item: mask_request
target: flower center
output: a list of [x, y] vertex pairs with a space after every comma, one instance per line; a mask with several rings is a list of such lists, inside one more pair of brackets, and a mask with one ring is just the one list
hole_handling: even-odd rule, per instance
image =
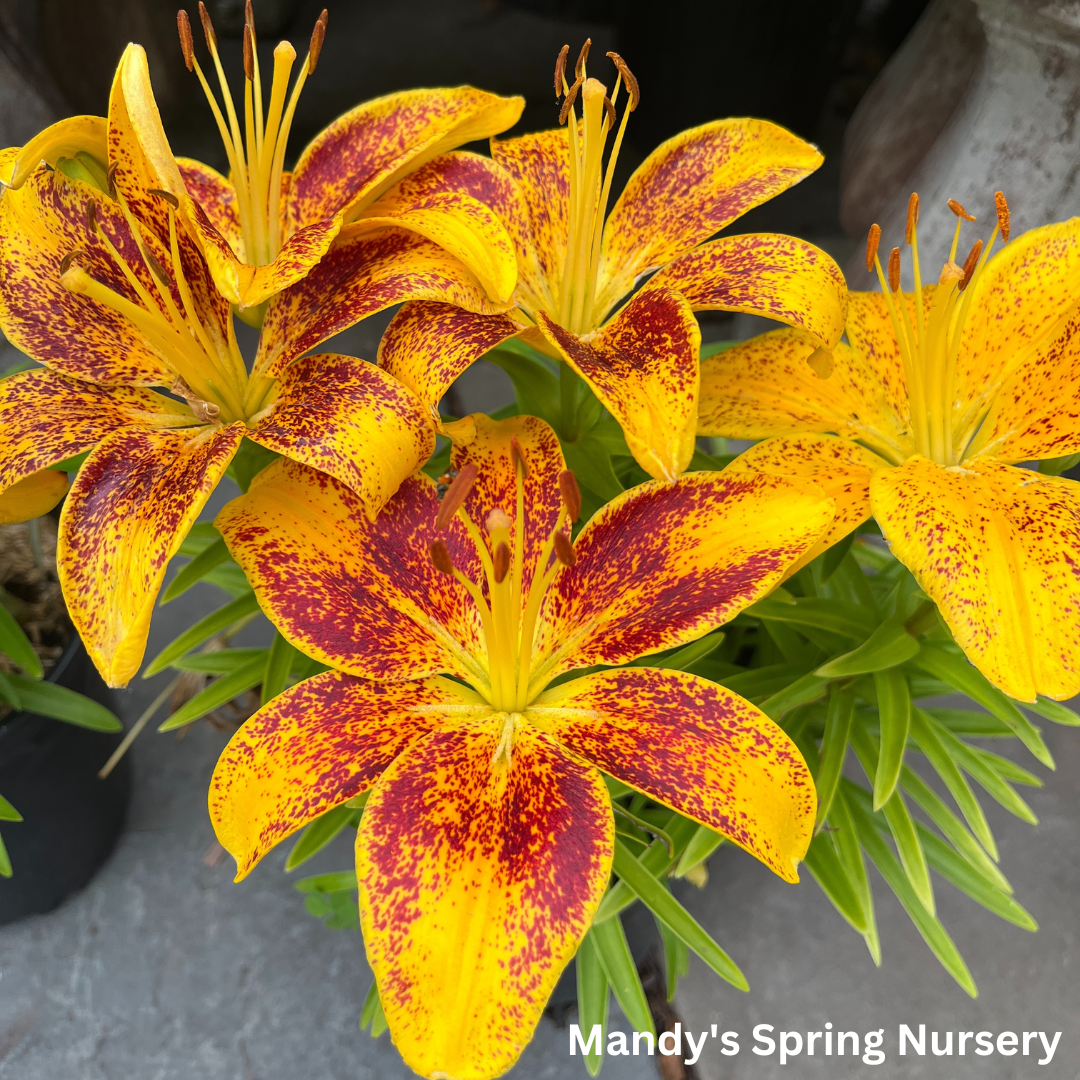
[[476, 583], [456, 566], [444, 541], [436, 540], [429, 549], [433, 565], [442, 573], [455, 578], [465, 587], [479, 612], [487, 655], [486, 679], [477, 675], [475, 688], [498, 712], [519, 713], [540, 694], [547, 682], [543, 670], [532, 673], [535, 630], [543, 596], [564, 567], [573, 565], [576, 558], [566, 524], [576, 522], [582, 501], [573, 473], [564, 469], [559, 480], [561, 506], [557, 520], [541, 549], [528, 586], [525, 581], [525, 503], [523, 482], [529, 472], [525, 455], [516, 439], [511, 440], [516, 492], [516, 515], [514, 523], [502, 507], [492, 508], [481, 529], [463, 508], [464, 501], [479, 475], [475, 465], [466, 465], [455, 477], [443, 497], [435, 527], [444, 531], [455, 516], [462, 522], [478, 554], [483, 577]]
[[210, 422], [220, 418], [226, 422], [248, 417], [253, 411], [245, 400], [251, 387], [230, 318], [225, 338], [214, 320], [201, 318], [183, 270], [176, 220], [178, 201], [171, 193], [154, 190], [149, 193], [167, 203], [169, 218], [168, 268], [153, 254], [142, 229], [113, 180], [111, 169], [105, 187], [123, 216], [144, 268], [153, 284], [150, 289], [119, 249], [99, 219], [97, 203], [88, 200], [86, 210], [90, 232], [94, 234], [137, 297], [137, 303], [90, 275], [78, 262], [85, 253], [80, 247], [67, 254], [61, 264], [61, 284], [72, 293], [85, 295], [117, 312], [133, 324], [142, 338], [172, 371], [176, 379], [171, 389], [189, 402], [197, 419]]
[[911, 414], [912, 436], [916, 452], [945, 467], [960, 464], [986, 410], [964, 409], [957, 397], [956, 364], [965, 323], [975, 291], [972, 287], [984, 271], [998, 233], [1006, 243], [1009, 237], [1009, 210], [1003, 193], [995, 193], [997, 223], [985, 248], [982, 239], [975, 242], [961, 267], [955, 261], [963, 223], [976, 221], [958, 201], [948, 200], [957, 221], [949, 257], [942, 269], [928, 309], [923, 300], [921, 272], [917, 248], [918, 194], [909, 199], [905, 244], [911, 246], [915, 292], [910, 306], [900, 288], [901, 253], [898, 247], [890, 252], [887, 271], [883, 270], [877, 251], [881, 229], [873, 224], [867, 240], [867, 270], [876, 269], [902, 357]]
[[255, 27], [251, 0], [246, 2], [244, 36], [244, 129], [242, 133], [229, 84], [220, 61], [214, 28], [204, 4], [200, 0], [199, 11], [207, 45], [216, 71], [225, 110], [224, 114], [194, 54], [190, 23], [185, 10], [176, 15], [186, 67], [196, 72], [218, 127], [229, 162], [230, 177], [235, 188], [243, 251], [236, 253], [249, 266], [273, 263], [283, 244], [281, 213], [282, 179], [286, 146], [299, 95], [309, 74], [314, 72], [325, 36], [328, 14], [324, 8], [312, 33], [308, 56], [285, 103], [296, 50], [284, 40], [274, 50], [274, 65], [268, 110], [264, 111], [263, 92], [256, 47]]
[[[563, 46], [555, 70], [555, 94], [564, 98], [559, 117], [560, 125], [568, 125], [569, 162], [569, 223], [565, 262], [555, 301], [556, 311], [551, 313], [562, 326], [579, 335], [596, 329], [606, 312], [595, 310], [597, 280], [601, 255], [603, 228], [615, 167], [630, 113], [636, 109], [640, 97], [637, 81], [617, 52], [606, 53], [616, 65], [618, 75], [610, 99], [604, 84], [587, 76], [586, 64], [592, 40], [587, 40], [576, 63], [574, 83], [568, 83], [565, 72], [568, 46]], [[616, 103], [624, 82], [628, 98], [605, 169], [604, 154], [608, 135], [616, 125]], [[581, 120], [579, 125], [577, 105], [580, 96]]]

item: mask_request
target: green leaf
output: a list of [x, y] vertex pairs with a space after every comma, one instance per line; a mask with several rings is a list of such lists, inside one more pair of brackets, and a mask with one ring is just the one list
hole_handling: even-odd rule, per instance
[[751, 669], [723, 677], [719, 682], [726, 688], [748, 699], [754, 699], [779, 693], [807, 673], [805, 666], [785, 664], [775, 664]]
[[222, 563], [230, 558], [227, 546], [224, 539], [219, 539], [209, 545], [199, 554], [179, 570], [161, 596], [158, 605], [164, 605], [184, 593]]
[[607, 502], [622, 493], [623, 489], [611, 466], [610, 459], [603, 446], [595, 436], [587, 435], [575, 441], [562, 443], [562, 448], [567, 465], [574, 473], [579, 482]]
[[246, 495], [251, 482], [257, 474], [279, 457], [277, 453], [245, 438], [242, 442], [227, 471], [240, 488]]
[[865, 914], [868, 930], [862, 935], [876, 967], [880, 967], [882, 962], [880, 942], [875, 913], [871, 886], [856, 828], [841, 784], [834, 797], [829, 822], [833, 830], [830, 835], [834, 841], [843, 869], [855, 892], [862, 910]]
[[843, 562], [855, 539], [855, 533], [851, 532], [824, 552], [822, 556], [821, 580], [824, 584], [830, 579]]
[[34, 679], [42, 679], [43, 669], [40, 659], [26, 635], [13, 615], [0, 603], [0, 650], [25, 671], [27, 675]]
[[696, 831], [684, 850], [675, 870], [675, 876], [681, 878], [701, 864], [726, 842], [726, 838], [704, 825], [699, 825]]
[[195, 557], [222, 537], [212, 522], [198, 522], [192, 525], [177, 552], [178, 556], [190, 559]]
[[745, 608], [745, 614], [764, 619], [770, 619], [823, 630], [862, 642], [876, 629], [876, 620], [871, 612], [855, 605], [841, 601], [814, 597], [797, 598], [789, 604], [774, 595]]
[[359, 1021], [359, 1028], [362, 1032], [370, 1027], [371, 1038], [377, 1039], [387, 1030], [388, 1026], [382, 1006], [376, 982], [373, 980], [365, 998]]
[[635, 1031], [649, 1031], [655, 1039], [656, 1034], [650, 1009], [620, 919], [613, 918], [591, 928], [589, 932], [606, 977], [623, 1012]]
[[974, 710], [932, 707], [924, 707], [924, 711], [956, 735], [962, 735], [984, 737], [1013, 737], [1012, 731], [996, 717], [989, 713]]
[[989, 855], [996, 861], [998, 857], [998, 849], [982, 808], [963, 775], [937, 735], [934, 718], [917, 708], [913, 708], [911, 733], [917, 745], [943, 781], [971, 829]]
[[742, 343], [738, 341], [716, 341], [718, 342], [703, 343], [700, 348], [700, 359], [703, 360], [708, 358]]
[[301, 893], [323, 893], [356, 891], [358, 887], [355, 871], [332, 872], [306, 877], [294, 883], [294, 888]]
[[664, 950], [667, 990], [667, 1001], [672, 1001], [675, 995], [678, 979], [684, 976], [688, 970], [689, 952], [684, 942], [661, 920], [655, 918], [656, 925], [660, 934]]
[[849, 782], [844, 780], [842, 788], [856, 827], [861, 844], [903, 906], [938, 960], [963, 989], [973, 998], [977, 996], [977, 988], [960, 954], [941, 923], [927, 911], [916, 895], [899, 861], [879, 833], [873, 821], [868, 794]]
[[854, 650], [827, 662], [818, 668], [814, 674], [830, 678], [836, 678], [881, 671], [905, 662], [917, 654], [920, 647], [918, 642], [907, 632], [898, 618], [894, 617], [883, 622], [864, 643]]
[[591, 1076], [596, 1076], [603, 1062], [608, 1026], [609, 995], [607, 978], [594, 942], [591, 930], [582, 940], [576, 955], [577, 998], [579, 1026], [588, 1045], [593, 1027], [597, 1024], [601, 1025], [600, 1051], [584, 1054], [586, 1067]]
[[614, 869], [617, 874], [655, 915], [662, 920], [715, 972], [737, 988], [748, 991], [749, 987], [743, 974], [731, 959], [661, 882], [616, 838], [615, 844]]
[[1010, 896], [997, 888], [940, 838], [920, 823], [918, 829], [929, 863], [935, 870], [978, 903], [1005, 920], [1030, 931], [1037, 931], [1038, 925], [1029, 913]]
[[1043, 788], [1044, 784], [1041, 778], [1007, 758], [980, 747], [973, 747], [969, 748], [986, 764], [1008, 782], [1038, 788]]
[[513, 383], [518, 404], [524, 413], [537, 416], [553, 426], [558, 424], [561, 417], [558, 379], [549, 366], [536, 354], [528, 355], [504, 344], [488, 352], [484, 358], [503, 370], [510, 378]]
[[252, 589], [241, 567], [230, 560], [208, 571], [202, 578], [203, 582], [213, 585], [221, 589], [234, 598], [250, 594]]
[[0, 796], [0, 821], [20, 822], [23, 821], [23, 817], [6, 798]]
[[261, 657], [252, 660], [216, 680], [185, 703], [158, 727], [159, 732], [174, 730], [193, 722], [227, 703], [259, 683], [265, 670], [265, 663]]
[[221, 675], [228, 674], [257, 658], [265, 659], [270, 651], [265, 648], [227, 648], [214, 651], [189, 654], [173, 662], [172, 667], [177, 670], [196, 672], [211, 675]]
[[187, 653], [208, 639], [259, 611], [258, 602], [253, 592], [240, 597], [202, 619], [176, 638], [153, 659], [143, 672], [143, 678], [148, 678], [171, 665], [173, 661]]
[[1080, 454], [1073, 454], [1055, 458], [1042, 460], [1038, 463], [1039, 471], [1044, 474], [1058, 476], [1072, 468], [1080, 462]]
[[31, 680], [21, 676], [13, 675], [9, 679], [15, 687], [24, 709], [36, 713], [92, 730], [104, 732], [118, 732], [123, 730], [123, 725], [113, 712], [93, 700], [65, 687], [49, 682]]
[[266, 667], [262, 681], [261, 702], [264, 705], [283, 692], [287, 685], [291, 668], [300, 654], [279, 632], [276, 632], [266, 659]]
[[873, 678], [878, 701], [881, 735], [876, 772], [872, 777], [874, 788], [874, 810], [880, 809], [892, 796], [898, 781], [909, 731], [911, 715], [911, 701], [907, 681], [903, 673], [894, 669], [874, 672]]
[[[285, 864], [285, 872], [291, 872], [313, 856], [330, 842], [347, 826], [357, 824], [362, 812], [343, 805], [327, 811], [308, 824], [292, 847]], [[355, 878], [351, 887], [355, 887]]]
[[652, 656], [645, 656], [633, 662], [632, 666], [648, 667], [669, 670], [685, 670], [695, 663], [707, 657], [721, 645], [724, 639], [724, 632], [716, 631], [672, 653], [668, 657]]
[[2, 837], [0, 837], [0, 877], [8, 878], [12, 877], [13, 870], [9, 855], [3, 841]]
[[1005, 723], [1037, 759], [1051, 769], [1055, 768], [1053, 758], [1039, 731], [1017, 707], [1015, 703], [994, 686], [962, 655], [925, 643], [910, 664], [945, 682], [955, 689], [971, 698]]
[[760, 705], [761, 711], [777, 722], [785, 713], [798, 706], [818, 699], [824, 696], [828, 680], [809, 672], [764, 700]]
[[1080, 715], [1065, 705], [1061, 703], [1040, 695], [1035, 703], [1023, 703], [1025, 708], [1052, 722], [1067, 726], [1080, 726]]
[[818, 794], [818, 804], [817, 823], [819, 828], [826, 820], [839, 780], [844, 762], [855, 703], [854, 693], [834, 686], [830, 693], [825, 729], [821, 746], [821, 762], [815, 781]]
[[4, 673], [0, 671], [0, 702], [4, 702], [16, 710], [21, 710], [23, 707], [21, 698], [16, 688], [10, 678]]
[[821, 832], [813, 837], [804, 861], [816, 881], [837, 910], [854, 929], [862, 935], [869, 932], [870, 924], [859, 897], [857, 887], [850, 877], [837, 849], [835, 842], [829, 832]]

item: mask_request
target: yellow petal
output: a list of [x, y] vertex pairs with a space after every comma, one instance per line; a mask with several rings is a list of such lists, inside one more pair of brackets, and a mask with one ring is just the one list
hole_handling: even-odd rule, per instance
[[225, 239], [237, 256], [241, 253], [242, 233], [236, 192], [232, 182], [211, 167], [193, 159], [180, 157], [176, 159], [188, 194], [201, 206], [214, 228]]
[[829, 255], [804, 240], [773, 234], [741, 234], [704, 244], [675, 260], [650, 279], [648, 287], [666, 286], [681, 293], [695, 310], [724, 310], [763, 316], [802, 330], [814, 340], [815, 345], [832, 348], [843, 334], [848, 292], [841, 271]]
[[242, 880], [273, 846], [326, 811], [366, 791], [398, 755], [463, 704], [448, 680], [386, 684], [369, 682], [338, 672], [325, 672], [285, 691], [244, 723], [221, 754], [210, 783], [208, 801], [211, 820], [220, 843], [237, 861], [237, 881]]
[[170, 558], [175, 554], [231, 460], [245, 431], [242, 424], [225, 428], [188, 431], [155, 431], [132, 427], [119, 429], [101, 442], [84, 463], [66, 501], [60, 523], [57, 550], [58, 571], [68, 610], [92, 660], [109, 686], [125, 686], [138, 670], [144, 653], [151, 615]]
[[963, 467], [943, 468], [921, 457], [914, 457], [899, 468], [877, 471], [871, 482], [872, 510], [895, 555], [914, 573], [922, 589], [936, 602], [956, 640], [973, 664], [996, 686], [1017, 700], [1034, 701], [1038, 693], [1061, 701], [1080, 692], [1080, 579], [1077, 575], [1077, 544], [1080, 537], [1080, 484], [980, 459], [969, 460]]
[[66, 473], [45, 469], [28, 476], [0, 492], [0, 524], [28, 521], [47, 513], [66, 495], [69, 485]]
[[797, 863], [804, 857], [813, 832], [817, 801], [813, 781], [797, 746], [769, 717], [733, 692], [697, 676], [683, 672], [632, 668], [587, 675], [547, 691], [525, 715], [577, 754], [624, 783], [720, 833], [761, 860], [787, 882], [798, 882]]
[[696, 431], [699, 375], [700, 330], [689, 306], [679, 294], [666, 288], [647, 289], [633, 297], [612, 321], [596, 334], [585, 338], [570, 333], [541, 312], [538, 323], [548, 341], [581, 376], [621, 426], [632, 455], [650, 476], [673, 481], [686, 469], [692, 456]]
[[0, 179], [8, 188], [19, 189], [29, 177], [43, 163], [53, 167], [62, 156], [72, 158], [80, 152], [88, 153], [104, 166], [108, 160], [107, 121], [99, 116], [82, 115], [63, 119], [43, 130], [23, 147], [9, 154], [0, 170]]
[[816, 148], [769, 121], [750, 119], [722, 119], [687, 130], [664, 142], [646, 158], [627, 183], [605, 226], [603, 277], [622, 282], [622, 287], [607, 286], [618, 296], [628, 290], [636, 277], [647, 269], [663, 265], [713, 235], [747, 211], [787, 189], [818, 168], [824, 159]]
[[532, 1035], [551, 992], [589, 926], [608, 881], [614, 841], [609, 797], [599, 772], [570, 758], [545, 734], [511, 719], [512, 749], [503, 746], [503, 717], [426, 737], [397, 758], [374, 787], [357, 833], [356, 858], [364, 941], [394, 1043], [409, 1067], [422, 1076], [485, 1080], [499, 1076], [515, 1062]]
[[437, 538], [445, 540], [456, 564], [475, 579], [480, 569], [474, 547], [458, 521], [438, 535], [435, 530], [438, 501], [434, 483], [421, 473], [407, 480], [373, 522], [359, 496], [338, 480], [292, 461], [278, 460], [257, 475], [246, 494], [225, 505], [214, 521], [256, 592], [261, 606], [283, 635], [308, 654], [333, 667], [365, 678], [400, 681], [446, 672], [471, 679], [486, 678], [485, 656], [478, 613], [463, 586], [438, 572], [430, 560], [429, 545]]
[[565, 670], [597, 664], [618, 664], [691, 641], [730, 619], [779, 583], [788, 567], [812, 547], [833, 518], [832, 503], [811, 483], [764, 475], [695, 472], [686, 474], [673, 484], [651, 481], [629, 490], [608, 503], [588, 522], [575, 543], [576, 564], [561, 571], [546, 595], [541, 612], [532, 682], [541, 686]]

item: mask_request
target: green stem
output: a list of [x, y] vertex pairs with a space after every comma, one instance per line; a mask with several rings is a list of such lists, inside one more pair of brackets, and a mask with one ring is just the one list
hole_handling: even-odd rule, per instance
[[567, 363], [563, 362], [560, 367], [560, 382], [561, 422], [562, 430], [559, 434], [566, 442], [575, 442], [579, 435], [578, 426], [578, 387], [579, 379], [576, 373]]

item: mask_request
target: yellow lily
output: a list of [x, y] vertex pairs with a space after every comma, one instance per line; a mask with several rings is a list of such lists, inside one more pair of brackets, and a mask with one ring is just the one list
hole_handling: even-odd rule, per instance
[[[802, 329], [823, 346], [832, 346], [842, 335], [846, 293], [842, 275], [831, 258], [812, 245], [789, 237], [767, 234], [733, 236], [703, 243], [746, 212], [806, 177], [823, 161], [815, 148], [769, 122], [746, 119], [720, 120], [682, 133], [658, 147], [633, 174], [609, 216], [607, 210], [615, 167], [630, 115], [640, 101], [638, 83], [618, 54], [610, 53], [619, 72], [612, 92], [586, 72], [588, 41], [578, 61], [572, 85], [567, 82], [565, 46], [556, 69], [556, 92], [565, 96], [560, 119], [567, 127], [492, 143], [492, 159], [457, 151], [420, 170], [402, 184], [396, 197], [407, 201], [453, 191], [469, 193], [497, 211], [514, 242], [519, 266], [514, 310], [498, 318], [449, 313], [427, 304], [407, 305], [393, 320], [380, 347], [380, 363], [435, 407], [454, 377], [491, 346], [515, 334], [565, 365], [562, 435], [577, 439], [577, 373], [620, 424], [632, 454], [650, 476], [672, 480], [685, 470], [693, 453], [699, 381], [700, 334], [693, 311], [715, 309], [766, 315]], [[643, 277], [656, 271], [645, 287], [626, 300]], [[606, 165], [604, 147], [615, 133]]]
[[[218, 291], [175, 193], [176, 170], [150, 91], [145, 52], [131, 44], [121, 60], [111, 92], [108, 120], [77, 118], [54, 125], [25, 148], [0, 151], [0, 174], [12, 179], [0, 198], [0, 326], [13, 344], [46, 366], [0, 380], [0, 498], [57, 462], [95, 447], [67, 498], [61, 520], [57, 560], [69, 611], [102, 675], [110, 685], [125, 685], [141, 662], [152, 608], [167, 565], [245, 436], [271, 450], [302, 460], [352, 486], [372, 515], [435, 448], [431, 417], [411, 392], [372, 364], [336, 355], [308, 356], [273, 372], [258, 361], [249, 373], [237, 345], [230, 304]], [[491, 313], [499, 310], [464, 264], [415, 232], [387, 228], [331, 252], [331, 266], [347, 265], [348, 300], [335, 305], [320, 328], [316, 318], [280, 325], [273, 340], [282, 347], [303, 334], [305, 353], [330, 335], [333, 318], [355, 320], [404, 299], [438, 297]], [[32, 510], [13, 494], [18, 514]], [[150, 390], [165, 387], [173, 398]]]
[[265, 301], [306, 276], [341, 234], [351, 238], [391, 224], [425, 235], [462, 259], [478, 275], [494, 299], [508, 299], [515, 283], [512, 250], [502, 225], [490, 211], [465, 194], [405, 206], [398, 199], [391, 215], [377, 205], [379, 198], [417, 168], [458, 145], [501, 132], [518, 121], [524, 104], [521, 97], [504, 98], [469, 87], [412, 90], [383, 97], [353, 108], [314, 138], [290, 173], [284, 170], [286, 146], [301, 89], [318, 62], [328, 23], [325, 9], [312, 32], [309, 52], [289, 93], [296, 50], [285, 40], [276, 47], [269, 98], [265, 108], [251, 0], [246, 3], [244, 41], [244, 82], [242, 123], [219, 57], [215, 30], [201, 0], [199, 14], [221, 93], [221, 104], [196, 58], [188, 13], [178, 12], [178, 26], [186, 67], [196, 73], [221, 135], [230, 167], [228, 179], [200, 162], [182, 158], [177, 163], [186, 194], [185, 207], [218, 289], [254, 326], [261, 323]]
[[262, 608], [291, 642], [334, 668], [287, 690], [244, 724], [224, 750], [211, 781], [209, 808], [218, 838], [237, 860], [239, 881], [277, 843], [324, 812], [370, 790], [355, 846], [362, 930], [393, 1039], [408, 1065], [423, 1076], [483, 1080], [509, 1069], [527, 1043], [556, 981], [588, 928], [610, 877], [614, 832], [610, 802], [600, 770], [732, 839], [790, 882], [811, 838], [816, 800], [810, 775], [795, 745], [770, 719], [736, 694], [692, 674], [641, 667], [600, 671], [551, 685], [574, 668], [619, 664], [696, 639], [770, 591], [791, 563], [811, 547], [833, 513], [817, 486], [775, 477], [693, 473], [672, 484], [651, 481], [609, 502], [570, 542], [581, 499], [552, 428], [530, 416], [499, 422], [475, 416], [476, 439], [453, 450], [454, 480], [440, 502], [435, 484], [421, 473], [406, 481], [373, 523], [346, 486], [293, 462], [276, 462], [218, 515], [217, 524], [254, 587]]
[[1034, 701], [1039, 693], [1061, 701], [1080, 691], [1080, 484], [1015, 465], [1080, 453], [1080, 219], [1030, 230], [990, 259], [996, 237], [1009, 241], [1009, 210], [1001, 192], [996, 194], [997, 224], [985, 248], [978, 240], [962, 266], [955, 261], [962, 222], [975, 220], [959, 203], [949, 202], [957, 216], [956, 235], [937, 284], [922, 286], [917, 244], [918, 196], [910, 198], [906, 241], [913, 257], [915, 293], [900, 292], [900, 248], [893, 249], [885, 272], [876, 254], [880, 228], [871, 228], [866, 267], [878, 271], [882, 292], [851, 293], [846, 344], [825, 355], [806, 337], [788, 329], [766, 334], [703, 362], [700, 433], [762, 440], [729, 467], [813, 478], [836, 500], [837, 518], [820, 547], [833, 543], [872, 514], [896, 556], [910, 569], [973, 664], [1002, 691], [1019, 700]]

